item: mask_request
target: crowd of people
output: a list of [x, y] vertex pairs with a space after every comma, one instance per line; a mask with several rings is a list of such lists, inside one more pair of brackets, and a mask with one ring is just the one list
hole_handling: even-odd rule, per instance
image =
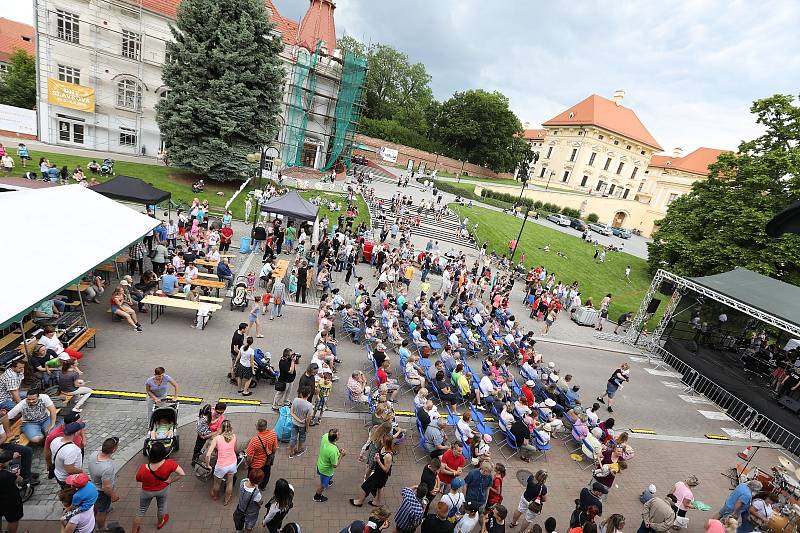
[[[178, 382], [159, 366], [144, 383], [149, 426], [146, 457], [134, 477], [141, 486], [138, 509], [131, 530], [138, 533], [154, 499], [157, 529], [169, 523], [170, 486], [188, 473], [211, 479], [208, 498], [232, 509], [235, 530], [249, 532], [260, 525], [271, 532], [300, 533], [303, 517], [285, 524], [296, 494], [289, 478], [271, 479], [281, 441], [288, 442], [289, 460], [305, 456], [311, 427], [324, 425], [314, 466], [318, 481], [312, 502], [325, 504], [338, 467], [352, 457], [363, 463], [363, 477], [348, 504], [355, 508], [371, 506], [365, 520], [353, 520], [342, 532], [377, 532], [393, 526], [395, 532], [518, 532], [622, 533], [626, 517], [603, 509], [609, 493], [636, 458], [627, 433], [616, 429], [613, 416], [601, 417], [603, 405], [611, 416], [615, 394], [632, 379], [627, 362], [612, 371], [604, 390], [587, 402], [572, 374], [537, 351], [533, 333], [514, 315], [516, 274], [510, 264], [483, 252], [472, 264], [463, 253], [439, 254], [432, 243], [418, 251], [399, 221], [413, 217], [413, 203], [398, 193], [386, 210], [398, 219], [367, 254], [365, 247], [366, 226], [355, 226], [352, 203], [333, 226], [325, 219], [315, 240], [308, 225], [296, 229], [293, 222], [257, 223], [251, 236], [254, 252], [263, 254], [262, 288], [250, 287], [255, 300], [247, 320], [232, 334], [228, 377], [245, 397], [261, 376], [275, 382], [271, 408], [279, 418], [274, 427], [263, 417], [250, 430], [235, 427], [224, 402], [204, 405], [198, 414], [191, 468], [172, 459], [177, 426], [168, 409], [181, 392]], [[117, 502], [115, 454], [121, 442], [110, 437], [85, 461], [82, 454], [92, 424], [81, 417], [81, 408], [92, 392], [83, 382], [77, 365], [83, 354], [59, 347], [45, 327], [36, 352], [28, 360], [42, 384], [57, 382], [60, 391], [79, 398], [74, 408], [57, 415], [52, 399], [41, 388], [21, 389], [25, 360], [0, 375], [2, 422], [0, 467], [19, 459], [19, 476], [0, 470], [0, 512], [14, 533], [24, 512], [16, 482], [39, 484], [38, 474], [31, 471], [31, 448], [4, 441], [13, 419], [22, 416], [22, 430], [32, 446], [41, 445], [64, 507], [61, 531], [123, 530], [107, 521], [113, 502]], [[111, 299], [111, 311], [139, 332], [138, 313], [147, 312], [141, 302], [147, 294], [174, 294], [183, 280], [187, 298], [198, 298], [196, 259], [203, 257], [227, 266], [223, 256], [233, 237], [229, 212], [219, 228], [206, 224], [208, 205], [196, 199], [189, 209], [162, 223], [129, 249], [131, 275], [122, 278]], [[508, 502], [503, 491], [506, 475], [551, 451], [553, 438], [573, 443], [578, 455], [593, 463], [569, 520], [549, 515], [548, 483], [557, 474], [541, 468], [532, 472], [518, 501]], [[263, 338], [260, 317], [281, 318], [284, 302], [291, 296], [305, 304], [308, 289], [319, 290], [319, 305], [310, 361], [300, 366], [301, 356], [291, 348], [283, 349], [276, 368], [261, 368], [254, 339]], [[370, 413], [361, 448], [352, 454], [341, 445], [342, 430], [325, 414], [344, 366], [338, 352], [345, 341], [367, 352], [371, 370], [345, 370], [347, 402]], [[541, 265], [525, 272], [526, 287], [522, 302], [547, 333], [558, 316], [583, 305], [577, 280], [568, 286]], [[639, 533], [663, 532], [684, 525], [695, 501], [692, 490], [700, 481], [693, 477], [679, 481], [661, 498], [653, 485], [643, 491]], [[773, 501], [753, 482], [740, 485], [706, 527], [712, 533], [731, 533], [768, 518]], [[426, 460], [415, 485], [399, 484], [392, 475], [400, 448], [413, 446]], [[91, 276], [85, 291], [86, 301], [100, 302], [106, 286], [101, 277]], [[413, 399], [414, 416], [405, 424], [395, 414], [402, 396]], [[280, 253], [290, 258], [286, 282], [271, 275]], [[399, 507], [391, 509], [383, 496], [387, 490], [401, 494]], [[602, 328], [611, 300], [610, 293], [600, 303]], [[216, 269], [219, 279], [230, 282], [233, 275]], [[55, 299], [43, 313], [60, 312]], [[233, 477], [242, 467], [247, 473], [236, 483]], [[420, 290], [409, 290], [419, 272]], [[421, 210], [436, 212], [434, 199]], [[361, 261], [370, 269], [355, 272]]]

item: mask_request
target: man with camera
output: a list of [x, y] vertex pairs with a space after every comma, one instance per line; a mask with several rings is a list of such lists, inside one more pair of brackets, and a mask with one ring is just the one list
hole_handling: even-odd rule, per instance
[[291, 348], [285, 348], [278, 365], [279, 371], [279, 375], [275, 385], [276, 392], [273, 401], [272, 410], [277, 411], [286, 403], [291, 393], [292, 384], [295, 380], [296, 376], [296, 365], [300, 359], [300, 354], [295, 354]]

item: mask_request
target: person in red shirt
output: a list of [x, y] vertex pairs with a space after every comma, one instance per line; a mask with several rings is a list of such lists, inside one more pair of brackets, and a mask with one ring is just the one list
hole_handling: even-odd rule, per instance
[[395, 398], [398, 393], [399, 387], [396, 380], [389, 378], [387, 370], [391, 365], [389, 358], [383, 359], [383, 361], [377, 372], [377, 378], [380, 385], [385, 385], [387, 390], [388, 398], [391, 401], [395, 401]]
[[494, 468], [494, 474], [491, 486], [489, 488], [486, 508], [501, 504], [503, 500], [502, 492], [503, 480], [506, 474], [505, 466], [501, 463], [497, 463]]
[[449, 448], [441, 457], [441, 467], [438, 476], [443, 485], [441, 492], [443, 494], [449, 491], [449, 486], [453, 479], [461, 474], [466, 461], [464, 457], [460, 443], [454, 441]]
[[168, 459], [165, 446], [159, 442], [153, 442], [149, 452], [148, 463], [140, 466], [135, 477], [136, 481], [141, 483], [142, 487], [139, 508], [133, 523], [133, 533], [140, 533], [142, 519], [147, 511], [153, 498], [156, 498], [158, 519], [157, 529], [162, 529], [169, 519], [169, 515], [166, 511], [166, 502], [169, 485], [186, 474], [183, 469], [172, 459]]
[[534, 382], [532, 380], [528, 380], [522, 387], [522, 392], [527, 402], [527, 405], [531, 406], [535, 404], [535, 397], [532, 388], [534, 386]]
[[233, 234], [234, 232], [229, 224], [223, 227], [219, 232], [220, 236], [220, 246], [219, 248], [220, 252], [228, 252], [229, 248], [232, 241]]

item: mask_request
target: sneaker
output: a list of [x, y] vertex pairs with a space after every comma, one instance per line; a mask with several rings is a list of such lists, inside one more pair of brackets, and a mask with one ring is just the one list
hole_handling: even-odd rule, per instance
[[476, 408], [476, 409], [481, 411], [485, 411], [486, 409], [485, 407], [481, 405], [477, 405]]
[[323, 495], [315, 494], [313, 498], [314, 503], [315, 502], [322, 503], [327, 501], [328, 499], [329, 498]]
[[[613, 413], [613, 409], [610, 405], [607, 409], [608, 412]], [[73, 410], [74, 412], [74, 409]]]
[[140, 332], [144, 331], [142, 330], [144, 329], [140, 326], [137, 326], [135, 329], [135, 331]]
[[298, 452], [297, 452], [292, 456], [290, 457], [298, 457], [306, 453], [307, 449], [306, 450], [305, 448]]
[[605, 404], [604, 400], [600, 397], [597, 397], [596, 400], [601, 403], [604, 404]]

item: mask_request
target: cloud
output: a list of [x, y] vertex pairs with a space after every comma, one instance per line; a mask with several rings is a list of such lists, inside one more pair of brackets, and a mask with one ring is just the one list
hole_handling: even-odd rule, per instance
[[[767, 0], [756, 5], [745, 1], [697, 0], [677, 3], [603, 0], [592, 3], [549, 3], [506, 0], [406, 0], [402, 3], [377, 0], [338, 0], [336, 12], [337, 33], [392, 45], [406, 53], [412, 61], [424, 63], [433, 77], [432, 86], [436, 98], [445, 99], [457, 91], [473, 88], [502, 91], [521, 120], [536, 126], [594, 92], [609, 97], [617, 89], [626, 89], [625, 105], [631, 107], [666, 150], [679, 145], [687, 151], [702, 145], [734, 149], [741, 140], [759, 134], [749, 110], [752, 101], [778, 92], [796, 94], [800, 85], [800, 40], [789, 38], [800, 25], [800, 3], [784, 0]], [[295, 0], [275, 0], [282, 12], [289, 3], [299, 19], [307, 4]]]

